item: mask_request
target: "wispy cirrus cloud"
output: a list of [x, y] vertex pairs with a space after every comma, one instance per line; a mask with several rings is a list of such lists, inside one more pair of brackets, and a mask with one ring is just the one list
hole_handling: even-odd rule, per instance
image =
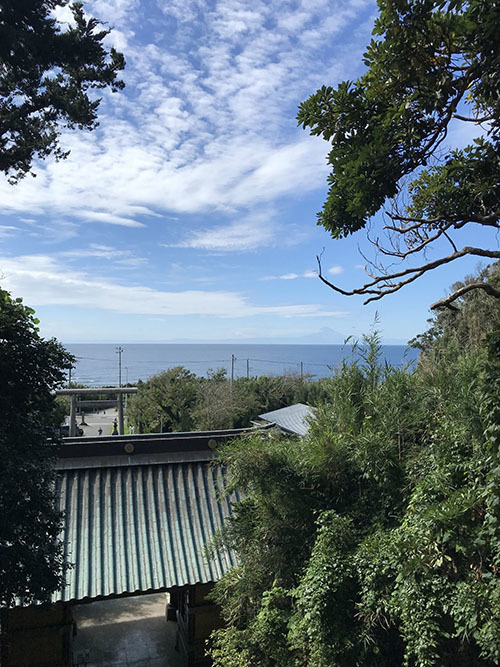
[[237, 223], [228, 226], [220, 227], [205, 231], [194, 232], [189, 239], [176, 243], [166, 247], [173, 247], [201, 249], [211, 251], [234, 252], [253, 250], [274, 241], [274, 235], [270, 229], [256, 228], [249, 228], [248, 225]]
[[269, 315], [286, 318], [301, 317], [343, 317], [345, 312], [327, 310], [319, 304], [282, 304], [262, 306], [254, 305], [241, 293], [224, 290], [196, 290], [162, 291], [143, 285], [127, 285], [107, 279], [96, 277], [82, 271], [76, 271], [46, 255], [31, 255], [12, 258], [0, 258], [0, 272], [3, 276], [2, 285], [16, 296], [22, 294], [26, 302], [34, 306], [56, 305], [61, 306], [73, 306], [76, 302], [81, 307], [135, 315], [206, 315], [218, 317], [235, 318]]
[[22, 230], [19, 227], [11, 225], [0, 225], [0, 238], [5, 237], [11, 236], [12, 234], [16, 234]]
[[267, 275], [260, 278], [260, 280], [264, 281], [281, 280], [294, 280], [301, 277], [306, 277], [305, 274], [300, 274], [291, 272], [286, 274], [278, 275]]
[[99, 260], [103, 259], [116, 264], [127, 266], [140, 266], [147, 262], [147, 258], [135, 256], [131, 250], [121, 250], [111, 246], [91, 243], [87, 248], [76, 248], [58, 253], [58, 256], [65, 259], [78, 260], [94, 258]]
[[[0, 178], [0, 232], [5, 260], [0, 259], [1, 283], [53, 318], [53, 333], [63, 338], [71, 322], [73, 339], [87, 323], [88, 338], [100, 338], [96, 326], [123, 331], [118, 323], [135, 321], [138, 333], [149, 318], [175, 319], [179, 338], [203, 319], [207, 329], [241, 328], [262, 327], [262, 317], [266, 316], [266, 332], [319, 326], [313, 318], [342, 317], [339, 300], [315, 285], [314, 257], [325, 233], [314, 226], [314, 212], [320, 208], [326, 187], [328, 143], [296, 126], [297, 105], [322, 85], [357, 76], [361, 53], [370, 36], [369, 18], [376, 7], [376, 0], [253, 0], [86, 0], [84, 10], [108, 23], [107, 43], [123, 51], [128, 65], [122, 74], [126, 88], [115, 95], [103, 89], [97, 131], [64, 131], [60, 145], [72, 151], [68, 159], [55, 164], [50, 158], [35, 165], [36, 178], [27, 177], [14, 189]], [[72, 21], [67, 8], [55, 11], [61, 20]], [[341, 256], [346, 267], [356, 260]], [[240, 318], [235, 324], [221, 318]]]
[[256, 213], [255, 215], [244, 217], [234, 222], [188, 233], [187, 238], [177, 242], [162, 244], [166, 247], [191, 248], [215, 252], [242, 252], [251, 251], [264, 246], [273, 246], [277, 241], [279, 226], [271, 224], [270, 213]]
[[[270, 275], [262, 277], [261, 280], [294, 280], [300, 278], [318, 278], [318, 271], [314, 270], [308, 270], [301, 273], [288, 273], [280, 275]], [[344, 270], [342, 266], [338, 265], [334, 265], [327, 270], [327, 273], [331, 275], [337, 275], [341, 274]]]
[[101, 222], [128, 227], [144, 227], [144, 224], [133, 219], [103, 211], [80, 211], [77, 217], [87, 220]]

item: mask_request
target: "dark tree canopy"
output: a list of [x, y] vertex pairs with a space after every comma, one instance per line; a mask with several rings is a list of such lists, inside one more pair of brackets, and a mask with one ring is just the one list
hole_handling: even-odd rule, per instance
[[[332, 169], [329, 179], [330, 189], [318, 222], [338, 240], [366, 227], [370, 218], [382, 209], [386, 212], [388, 242], [373, 241], [382, 255], [401, 260], [410, 259], [440, 241], [448, 241], [450, 249], [438, 258], [413, 267], [387, 270], [382, 264], [376, 264], [367, 284], [350, 291], [342, 290], [322, 277], [323, 282], [344, 295], [365, 294], [370, 302], [397, 290], [430, 270], [466, 255], [500, 259], [499, 249], [470, 246], [458, 247], [453, 233], [467, 225], [500, 228], [500, 44], [497, 31], [500, 24], [500, 4], [489, 0], [379, 0], [379, 16], [374, 27], [374, 36], [365, 55], [366, 73], [356, 81], [344, 81], [336, 88], [324, 86], [299, 107], [298, 122], [333, 144], [327, 160]], [[475, 140], [464, 149], [445, 150], [444, 145], [451, 123], [464, 123], [477, 129]]]
[[53, 447], [49, 443], [53, 438], [62, 416], [52, 391], [64, 381], [64, 370], [75, 361], [56, 340], [45, 340], [40, 337], [33, 311], [22, 304], [20, 299], [12, 300], [8, 293], [0, 289], [0, 459], [2, 467], [0, 480], [0, 606], [11, 605], [20, 596], [28, 603], [34, 599], [44, 601], [61, 585], [63, 565], [58, 539], [61, 518], [54, 505]]
[[101, 100], [89, 97], [89, 90], [111, 87], [113, 91], [124, 87], [124, 83], [116, 78], [125, 65], [123, 55], [112, 48], [108, 51], [102, 43], [108, 32], [95, 18], [88, 18], [79, 2], [71, 4], [75, 25], [63, 26], [53, 17], [53, 10], [68, 5], [68, 0], [1, 0], [0, 5], [0, 170], [8, 175], [13, 184], [30, 171], [34, 157], [45, 158], [52, 153], [57, 160], [69, 155], [59, 146], [58, 137], [62, 127], [93, 130], [97, 125], [97, 111]]

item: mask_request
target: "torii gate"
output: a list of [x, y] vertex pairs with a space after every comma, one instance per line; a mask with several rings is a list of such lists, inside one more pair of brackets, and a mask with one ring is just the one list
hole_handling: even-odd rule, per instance
[[[138, 392], [138, 387], [108, 387], [104, 388], [90, 388], [66, 389], [56, 390], [56, 395], [69, 395], [71, 400], [70, 407], [69, 437], [76, 437], [76, 414], [77, 396], [82, 395], [89, 395], [112, 394], [117, 396], [115, 403], [118, 409], [118, 430], [120, 435], [124, 435], [123, 402], [122, 398], [123, 394], [134, 394]], [[78, 402], [80, 407], [91, 407], [99, 404], [98, 400], [86, 400]]]

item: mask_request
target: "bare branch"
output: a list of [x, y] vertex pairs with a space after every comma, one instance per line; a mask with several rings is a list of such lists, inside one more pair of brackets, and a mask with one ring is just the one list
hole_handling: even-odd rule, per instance
[[483, 225], [490, 226], [497, 228], [500, 228], [500, 222], [499, 224], [500, 215], [500, 211], [498, 211], [485, 216], [477, 215], [477, 220], [472, 220], [472, 222], [477, 222]]
[[[403, 287], [411, 283], [424, 274], [429, 271], [464, 256], [469, 255], [491, 258], [492, 259], [500, 259], [500, 251], [488, 250], [469, 246], [465, 246], [464, 248], [447, 256], [426, 263], [421, 266], [409, 268], [398, 272], [389, 273], [376, 277], [361, 287], [353, 290], [347, 291], [333, 284], [322, 275], [321, 258], [317, 255], [318, 269], [318, 276], [322, 282], [335, 291], [345, 296], [360, 295], [373, 295], [364, 302], [365, 305], [373, 301], [381, 299], [385, 295], [398, 291]], [[401, 278], [403, 279], [396, 283], [390, 281]]]
[[491, 284], [482, 282], [472, 283], [460, 288], [451, 294], [439, 300], [431, 305], [429, 309], [433, 310], [445, 307], [456, 311], [459, 309], [455, 306], [451, 305], [454, 301], [470, 291], [478, 289], [481, 289], [491, 296], [500, 299], [500, 290], [495, 289]]
[[452, 114], [452, 118], [467, 122], [471, 122], [479, 124], [485, 122], [487, 122], [494, 119], [494, 116], [491, 115], [480, 118], [468, 117], [457, 114]]
[[[415, 223], [410, 226], [399, 226], [385, 225], [383, 228], [403, 234], [419, 229], [422, 226], [431, 226], [436, 224], [443, 223], [444, 217], [424, 218], [410, 217], [387, 212], [386, 213], [393, 221], [397, 221], [405, 223]], [[487, 215], [481, 215], [471, 216], [470, 219], [461, 221], [448, 215], [446, 219], [455, 229], [459, 229], [470, 223], [478, 223], [482, 225], [490, 226], [496, 228], [500, 228], [499, 219], [500, 221], [500, 211], [496, 211]]]
[[[387, 212], [387, 214], [393, 221], [397, 220], [398, 221], [408, 223], [406, 222], [416, 223], [411, 227], [393, 227], [388, 225], [383, 228], [385, 228], [401, 232], [411, 231], [414, 229], [416, 229], [422, 225], [429, 225], [436, 224], [442, 222], [443, 218], [442, 217], [430, 218], [425, 218], [409, 217], [398, 214]], [[451, 220], [448, 217], [447, 220]]]
[[[460, 220], [451, 216], [430, 218], [421, 218], [404, 216], [399, 214], [395, 214], [387, 212], [387, 215], [394, 221], [405, 223], [414, 223], [410, 225], [392, 226], [394, 225], [385, 225], [383, 228], [403, 234], [410, 232], [417, 231], [423, 227], [431, 227], [439, 224], [443, 224], [446, 219], [446, 229], [452, 227], [458, 230], [470, 222], [483, 222], [478, 220]], [[486, 216], [487, 222], [484, 224], [491, 224], [490, 220], [492, 216]], [[491, 225], [494, 226], [498, 226], [498, 223]]]
[[443, 230], [443, 234], [447, 239], [451, 245], [454, 251], [454, 252], [458, 252], [456, 245], [452, 239], [445, 230]]
[[[445, 235], [450, 241], [448, 234], [447, 236], [446, 231], [451, 225], [451, 223], [443, 228], [439, 228], [437, 232], [432, 236], [424, 238], [417, 234], [420, 241], [418, 245], [411, 247], [406, 251], [392, 251], [382, 248], [377, 242], [376, 247], [383, 255], [393, 256], [404, 259], [411, 254], [417, 253], [423, 250], [428, 244], [433, 242], [438, 239], [441, 235]], [[458, 249], [454, 246], [455, 253]], [[407, 245], [409, 245], [408, 241]]]

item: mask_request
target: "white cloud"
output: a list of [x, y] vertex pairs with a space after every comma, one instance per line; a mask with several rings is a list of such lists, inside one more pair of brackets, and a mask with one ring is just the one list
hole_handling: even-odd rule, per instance
[[129, 227], [144, 227], [144, 224], [132, 219], [110, 213], [99, 211], [79, 211], [78, 217], [88, 220], [102, 222]]
[[[190, 248], [218, 252], [233, 252], [250, 251], [265, 246], [275, 245], [279, 239], [279, 226], [272, 223], [272, 213], [257, 213], [254, 215], [250, 215], [228, 225], [222, 225], [212, 228], [192, 232], [187, 239], [176, 243], [162, 244], [168, 247]], [[290, 235], [288, 240], [293, 243], [293, 235]]]
[[138, 315], [205, 315], [229, 318], [235, 318], [262, 315], [270, 315], [287, 318], [300, 317], [334, 317], [345, 316], [344, 312], [324, 310], [319, 304], [302, 304], [259, 306], [249, 303], [247, 299], [239, 293], [227, 291], [187, 290], [175, 292], [160, 291], [143, 285], [125, 285], [72, 270], [45, 255], [30, 255], [21, 257], [0, 259], [0, 272], [3, 276], [2, 285], [16, 296], [23, 295], [25, 302], [33, 306], [45, 306], [49, 305], [72, 306], [76, 303], [81, 307]]
[[[337, 0], [333, 9], [329, 3], [311, 2], [278, 6], [265, 1], [220, 0], [214, 5], [195, 0], [156, 2], [162, 13], [142, 15], [139, 0], [95, 0], [87, 4], [88, 10], [113, 28], [107, 39], [126, 52], [125, 91], [115, 94], [103, 90], [99, 129], [92, 133], [83, 132], [65, 133], [60, 143], [72, 151], [69, 159], [58, 163], [49, 160], [36, 166], [38, 179], [25, 179], [15, 189], [0, 181], [0, 198], [4, 211], [134, 227], [144, 224], [141, 215], [160, 214], [168, 225], [168, 213], [220, 212], [233, 214], [284, 197], [293, 198], [324, 187], [326, 143], [297, 129], [294, 118], [298, 103], [324, 82], [325, 70], [336, 76], [351, 74], [356, 60], [342, 60], [345, 71], [340, 71], [337, 49], [332, 48], [332, 37], [342, 33], [342, 40], [351, 40], [350, 25], [357, 26], [363, 13], [373, 2]], [[268, 235], [258, 228], [246, 235], [241, 226], [229, 225], [229, 240], [225, 244], [216, 230], [185, 240], [185, 247], [253, 249], [268, 242]], [[156, 34], [144, 43], [148, 25]]]
[[60, 252], [59, 256], [65, 258], [79, 260], [89, 258], [103, 259], [120, 265], [131, 266], [136, 266], [144, 264], [147, 260], [144, 258], [134, 256], [131, 250], [122, 250], [109, 246], [97, 244], [91, 244], [86, 248], [78, 248]]
[[338, 275], [342, 273], [344, 269], [343, 268], [342, 266], [338, 265], [333, 265], [335, 266], [331, 266], [327, 271], [328, 274], [333, 275]]
[[133, 38], [134, 32], [129, 30], [125, 32], [120, 30], [115, 29], [111, 29], [109, 33], [105, 39], [106, 46], [112, 46], [117, 50], [121, 52], [126, 52], [130, 39]]
[[233, 201], [237, 204], [248, 204], [255, 201], [278, 197], [283, 194], [300, 191], [304, 193], [323, 185], [323, 177], [328, 171], [324, 164], [325, 146], [316, 139], [308, 138], [302, 140], [274, 150], [267, 155], [255, 169], [245, 175], [232, 191]]
[[0, 225], [0, 238], [5, 237], [11, 236], [11, 235], [20, 231], [22, 230], [18, 227], [9, 225]]
[[70, 25], [74, 25], [75, 21], [70, 6], [59, 6], [61, 5], [55, 7], [52, 13], [55, 19], [60, 23]]
[[93, 0], [87, 4], [90, 8], [90, 13], [98, 18], [102, 22], [107, 22], [113, 27], [124, 23], [128, 24], [133, 23], [134, 16], [139, 4], [139, 0]]
[[261, 280], [267, 281], [274, 280], [294, 280], [300, 278], [318, 278], [318, 272], [309, 270], [300, 274], [291, 272], [286, 274], [280, 275], [268, 275], [261, 278]]
[[139, 257], [125, 257], [115, 260], [115, 264], [122, 266], [130, 267], [130, 268], [142, 266], [148, 262], [147, 258]]
[[262, 277], [261, 280], [269, 281], [272, 280], [292, 280], [296, 279], [300, 277], [299, 274], [293, 273], [287, 273], [289, 274], [278, 275], [280, 276], [275, 276], [271, 275]]
[[169, 247], [194, 248], [215, 251], [226, 251], [230, 252], [241, 251], [246, 251], [255, 249], [270, 242], [272, 235], [271, 231], [263, 228], [258, 229], [252, 228], [245, 224], [239, 223], [235, 223], [229, 226], [219, 227], [211, 230], [195, 232], [190, 239], [177, 244], [173, 244]]

